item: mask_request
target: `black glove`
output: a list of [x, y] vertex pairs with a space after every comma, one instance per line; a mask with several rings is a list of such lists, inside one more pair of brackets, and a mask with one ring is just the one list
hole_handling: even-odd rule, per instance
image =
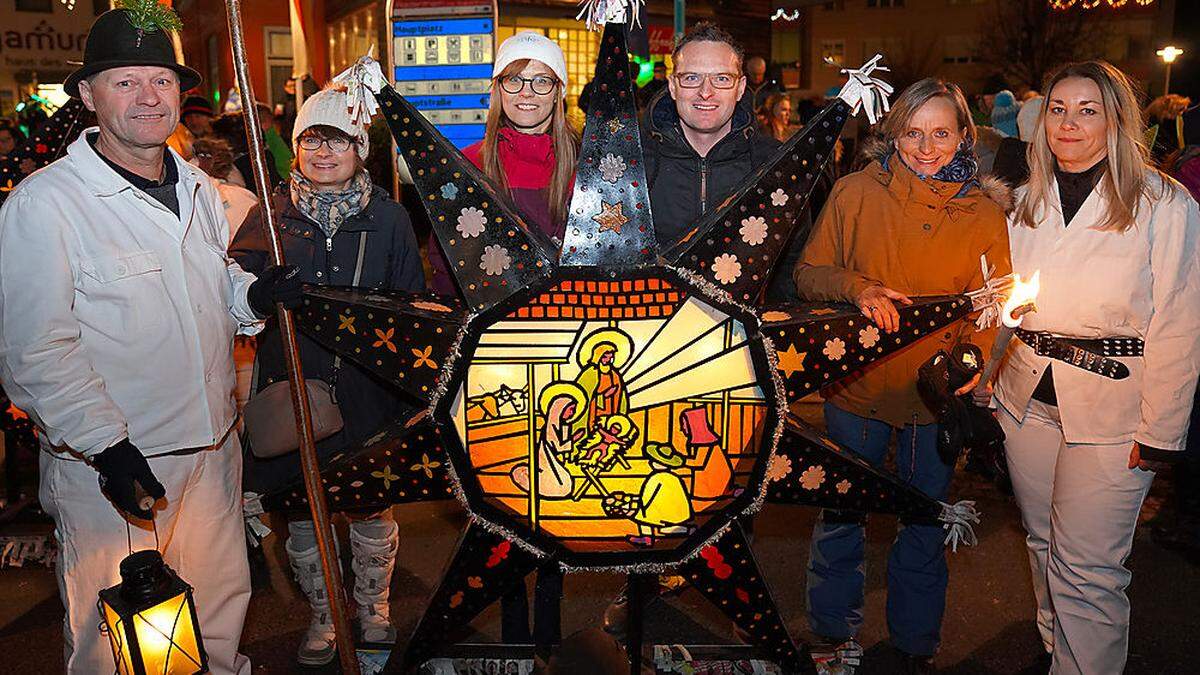
[[983, 366], [982, 351], [971, 343], [960, 343], [953, 348], [950, 354], [940, 350], [919, 368], [917, 379], [918, 393], [937, 420], [937, 447], [939, 455], [946, 465], [954, 466], [964, 446], [970, 445], [973, 432], [973, 405], [970, 394], [956, 396], [955, 392], [968, 383]]
[[267, 318], [275, 313], [275, 303], [282, 303], [287, 309], [297, 309], [302, 303], [302, 282], [299, 268], [293, 265], [267, 267], [250, 286], [247, 293], [248, 304], [259, 318]]
[[149, 520], [153, 515], [151, 510], [141, 508], [137, 485], [147, 494], [156, 500], [165, 496], [165, 488], [155, 477], [143, 455], [127, 438], [92, 457], [92, 465], [99, 473], [99, 483], [101, 491], [110, 499], [119, 510]]

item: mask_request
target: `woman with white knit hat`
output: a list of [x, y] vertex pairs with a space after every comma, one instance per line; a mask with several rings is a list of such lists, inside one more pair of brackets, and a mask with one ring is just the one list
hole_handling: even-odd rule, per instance
[[[304, 282], [320, 285], [357, 286], [371, 289], [421, 291], [426, 287], [418, 247], [407, 212], [382, 189], [373, 185], [363, 163], [368, 153], [368, 116], [353, 117], [346, 92], [334, 85], [311, 96], [300, 109], [293, 128], [292, 139], [297, 153], [289, 180], [272, 194], [286, 261], [299, 267]], [[389, 422], [409, 412], [395, 391], [352, 363], [340, 359], [312, 340], [300, 335], [300, 355], [306, 379], [325, 381], [332, 389], [344, 423], [342, 430], [316, 444], [322, 461], [334, 453], [360, 446]], [[388, 614], [389, 589], [398, 545], [398, 529], [388, 510], [371, 513], [348, 513], [355, 600], [362, 642], [392, 644], [397, 636]], [[334, 633], [312, 523], [306, 510], [290, 515], [286, 548], [294, 573], [312, 606], [312, 620], [297, 653], [301, 665], [325, 665], [335, 657]], [[262, 494], [295, 478], [300, 472], [298, 455], [294, 452], [275, 458], [246, 457], [246, 487]], [[240, 229], [229, 250], [246, 271], [260, 272], [271, 263], [261, 213], [255, 211]], [[252, 386], [256, 393], [273, 384], [288, 385], [278, 326], [269, 325], [258, 337], [257, 379]]]

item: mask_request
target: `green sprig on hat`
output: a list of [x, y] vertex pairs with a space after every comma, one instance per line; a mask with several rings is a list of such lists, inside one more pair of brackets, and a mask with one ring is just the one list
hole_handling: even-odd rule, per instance
[[181, 31], [183, 22], [172, 8], [161, 3], [157, 0], [119, 0], [116, 8], [126, 10], [130, 23], [142, 33], [151, 33], [161, 29], [165, 31]]

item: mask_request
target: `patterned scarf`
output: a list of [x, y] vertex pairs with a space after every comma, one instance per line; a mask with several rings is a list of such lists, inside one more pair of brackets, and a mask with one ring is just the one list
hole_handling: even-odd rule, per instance
[[339, 191], [319, 190], [297, 169], [292, 171], [290, 178], [290, 193], [293, 204], [308, 218], [317, 224], [327, 237], [332, 238], [344, 221], [362, 211], [369, 202], [373, 187], [368, 173], [361, 169], [351, 180], [347, 188]]
[[[959, 146], [952, 160], [940, 169], [932, 176], [924, 176], [914, 170], [912, 172], [922, 180], [930, 179], [938, 181], [965, 184], [976, 179], [978, 172], [978, 163], [973, 148], [973, 144], [964, 141]], [[889, 171], [889, 161], [898, 153], [893, 146], [881, 162], [884, 169]]]

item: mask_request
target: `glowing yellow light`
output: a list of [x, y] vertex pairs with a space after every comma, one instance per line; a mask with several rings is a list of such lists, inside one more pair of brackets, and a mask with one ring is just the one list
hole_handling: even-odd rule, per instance
[[108, 636], [113, 652], [118, 675], [149, 673], [168, 675], [191, 675], [207, 671], [207, 659], [199, 632], [190, 587], [165, 565], [156, 551], [139, 551], [122, 562], [122, 584], [101, 591], [99, 605], [103, 621], [102, 629]]
[[1019, 315], [1013, 315], [1017, 310], [1027, 305], [1035, 305], [1036, 298], [1040, 289], [1040, 270], [1034, 272], [1033, 276], [1027, 281], [1023, 281], [1019, 274], [1014, 274], [1013, 286], [1008, 298], [1003, 306], [1001, 317], [1004, 325], [1010, 328], [1016, 328], [1021, 324], [1024, 312]]
[[1156, 53], [1164, 62], [1169, 64], [1174, 62], [1178, 57], [1184, 53], [1182, 49], [1170, 45], [1156, 51]]

